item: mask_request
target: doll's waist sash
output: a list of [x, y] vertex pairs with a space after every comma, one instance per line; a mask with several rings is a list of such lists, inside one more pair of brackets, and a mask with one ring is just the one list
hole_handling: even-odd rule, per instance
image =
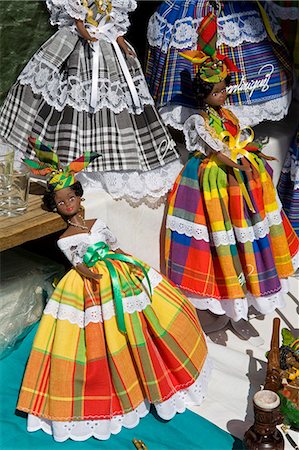
[[97, 102], [98, 80], [99, 60], [99, 40], [101, 35], [105, 35], [106, 39], [111, 43], [115, 51], [117, 58], [131, 94], [133, 102], [136, 108], [140, 108], [141, 105], [137, 91], [130, 72], [122, 52], [112, 32], [114, 25], [113, 18], [110, 14], [109, 19], [105, 16], [100, 20], [97, 26], [89, 24], [88, 30], [91, 35], [97, 39], [97, 41], [89, 43], [93, 51], [92, 74], [92, 84], [90, 106], [95, 109]]
[[110, 250], [107, 244], [101, 241], [89, 247], [88, 248], [83, 258], [83, 262], [89, 267], [94, 266], [98, 261], [102, 261], [105, 263], [110, 275], [114, 296], [115, 308], [118, 326], [121, 332], [126, 333], [126, 330], [124, 316], [124, 311], [122, 301], [121, 287], [120, 284], [116, 269], [113, 264], [113, 261], [119, 261], [135, 265], [141, 269], [148, 284], [150, 297], [152, 294], [152, 290], [150, 281], [145, 268], [142, 264], [133, 257], [128, 255], [116, 253]]

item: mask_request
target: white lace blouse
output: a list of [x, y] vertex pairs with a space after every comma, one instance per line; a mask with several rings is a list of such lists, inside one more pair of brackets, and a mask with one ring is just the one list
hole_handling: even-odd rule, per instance
[[[206, 155], [210, 154], [212, 149], [215, 151], [223, 153], [230, 157], [230, 152], [227, 146], [219, 139], [211, 135], [210, 131], [206, 127], [204, 118], [199, 114], [194, 114], [187, 119], [184, 125], [183, 130], [185, 138], [187, 150], [190, 152], [199, 151]], [[240, 120], [240, 127], [243, 129], [244, 125]], [[244, 133], [244, 138], [248, 137]]]
[[102, 220], [97, 219], [91, 228], [89, 233], [79, 233], [71, 236], [67, 236], [59, 239], [57, 243], [60, 249], [74, 266], [82, 263], [83, 259], [88, 247], [101, 241], [105, 242], [109, 246], [111, 250], [116, 250], [118, 247], [117, 239], [116, 238], [111, 231]]
[[[46, 0], [47, 6], [51, 14], [50, 19], [50, 23], [53, 25], [58, 25], [59, 28], [64, 27], [70, 27], [75, 31], [74, 25], [75, 19], [85, 21], [87, 14], [87, 8], [83, 4], [83, 0]], [[128, 13], [135, 10], [137, 6], [137, 2], [134, 0], [111, 0], [112, 6], [112, 10], [110, 16], [114, 25], [111, 31], [115, 37], [125, 35], [130, 25], [128, 17]], [[88, 7], [94, 10], [94, 0], [87, 0]], [[96, 19], [100, 20], [100, 15], [98, 15]]]

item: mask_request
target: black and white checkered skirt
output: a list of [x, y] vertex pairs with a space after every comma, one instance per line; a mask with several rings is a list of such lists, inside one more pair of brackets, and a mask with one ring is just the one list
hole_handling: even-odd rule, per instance
[[133, 58], [127, 63], [142, 106], [136, 109], [132, 101], [132, 97], [112, 44], [104, 40], [100, 40], [97, 101], [96, 108], [90, 109], [93, 52], [88, 44], [69, 29], [59, 29], [38, 51], [29, 62], [10, 91], [0, 111], [0, 135], [18, 150], [30, 157], [34, 156], [28, 144], [28, 135], [39, 137], [44, 143], [53, 147], [57, 152], [63, 165], [70, 162], [86, 150], [98, 152], [101, 156], [88, 167], [88, 171], [148, 171], [158, 168], [176, 160], [179, 156], [174, 143], [154, 106], [153, 101], [148, 91], [141, 67], [137, 59]]

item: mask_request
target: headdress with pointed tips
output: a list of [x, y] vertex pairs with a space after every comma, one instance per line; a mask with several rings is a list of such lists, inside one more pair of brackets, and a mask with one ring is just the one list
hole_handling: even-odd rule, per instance
[[198, 33], [197, 50], [187, 50], [179, 54], [199, 67], [199, 75], [202, 80], [212, 83], [218, 83], [225, 79], [230, 72], [236, 71], [240, 71], [231, 60], [226, 56], [222, 55], [216, 51], [217, 33], [217, 16], [212, 12], [205, 16], [199, 26]]
[[24, 161], [35, 175], [47, 176], [47, 191], [56, 191], [73, 185], [76, 181], [74, 174], [79, 172], [84, 169], [95, 159], [101, 155], [95, 152], [84, 152], [84, 154], [64, 167], [60, 163], [57, 153], [54, 152], [50, 146], [46, 146], [38, 138], [29, 137], [28, 139], [30, 144], [34, 150], [38, 159], [39, 160], [24, 159]]

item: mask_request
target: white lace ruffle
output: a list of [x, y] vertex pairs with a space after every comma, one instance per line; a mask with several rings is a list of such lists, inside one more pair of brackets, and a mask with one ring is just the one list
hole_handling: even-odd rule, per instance
[[[75, 19], [85, 21], [87, 14], [87, 9], [85, 8], [80, 0], [46, 0], [47, 7], [51, 14], [50, 19], [50, 23], [53, 25], [58, 25], [59, 28], [66, 26], [73, 26]], [[137, 6], [136, 0], [112, 0], [112, 6], [113, 6], [111, 15], [115, 23], [115, 28], [122, 33], [116, 35], [125, 34], [130, 24], [128, 18], [128, 13], [135, 10]], [[89, 2], [89, 6], [91, 6], [91, 2]]]
[[105, 107], [109, 108], [115, 113], [119, 113], [125, 109], [134, 114], [142, 114], [145, 105], [155, 105], [150, 93], [143, 75], [131, 76], [137, 91], [141, 106], [136, 108], [133, 103], [132, 98], [128, 90], [126, 83], [118, 80], [98, 79], [98, 88], [97, 103], [95, 108], [91, 110], [90, 103], [92, 84], [92, 79], [84, 82], [77, 76], [70, 76], [64, 80], [63, 73], [59, 72], [59, 68], [42, 58], [42, 55], [35, 54], [24, 69], [18, 78], [20, 84], [30, 86], [34, 94], [42, 96], [47, 104], [54, 107], [57, 111], [62, 111], [67, 105], [79, 111], [85, 111], [94, 113]]
[[297, 7], [283, 6], [279, 5], [273, 1], [267, 1], [265, 2], [264, 3], [264, 7], [267, 13], [270, 17], [273, 15], [277, 18], [284, 20], [298, 20], [299, 18], [299, 8]]
[[287, 115], [292, 98], [292, 93], [290, 90], [287, 95], [274, 99], [265, 101], [261, 103], [249, 105], [245, 105], [237, 106], [228, 104], [226, 107], [232, 111], [240, 120], [244, 124], [248, 126], [252, 126], [256, 125], [261, 122], [266, 121], [278, 121], [282, 119]]
[[[248, 308], [252, 306], [263, 315], [273, 313], [276, 308], [282, 309], [285, 305], [284, 295], [289, 291], [288, 284], [288, 279], [280, 279], [281, 289], [279, 292], [271, 293], [265, 296], [260, 297], [256, 297], [249, 293], [246, 294], [245, 298], [226, 300], [219, 300], [214, 298], [200, 297], [199, 295], [193, 294], [183, 289], [184, 293], [194, 306], [196, 308], [200, 310], [208, 310], [217, 315], [226, 315], [234, 321], [238, 321], [242, 319], [248, 320]], [[292, 259], [294, 272], [299, 268], [299, 252]]]
[[199, 151], [205, 154], [210, 153], [209, 149], [206, 144], [214, 150], [224, 152], [224, 146], [222, 142], [218, 139], [214, 139], [211, 135], [210, 131], [206, 129], [204, 118], [200, 114], [195, 114], [188, 118], [184, 125], [183, 130], [185, 138], [187, 150], [190, 152]]
[[[291, 99], [291, 92], [286, 95], [277, 99], [267, 100], [259, 104], [235, 106], [228, 104], [224, 106], [233, 112], [240, 121], [240, 125], [253, 126], [258, 124], [263, 121], [269, 120], [270, 121], [278, 121], [287, 115]], [[198, 114], [198, 110], [177, 105], [167, 105], [159, 108], [159, 112], [165, 124], [174, 128], [182, 131], [185, 123], [188, 118], [194, 114]]]
[[131, 203], [136, 205], [144, 201], [150, 205], [154, 206], [158, 202], [165, 196], [172, 187], [175, 180], [183, 165], [178, 159], [161, 167], [145, 172], [141, 171], [105, 172], [82, 172], [78, 174], [77, 178], [82, 184], [84, 191], [92, 189], [99, 190], [103, 190], [107, 192], [115, 199], [126, 199]]
[[[85, 327], [90, 323], [99, 323], [110, 319], [115, 316], [115, 307], [113, 299], [110, 301], [101, 305], [95, 305], [86, 309], [85, 311], [80, 310], [67, 304], [62, 304], [50, 298], [44, 310], [44, 315], [51, 315], [54, 319], [63, 320], [67, 320], [69, 323], [74, 324], [83, 329]], [[137, 295], [124, 298], [122, 301], [124, 312], [131, 314], [137, 311], [140, 312], [146, 308], [151, 302], [150, 298], [147, 294], [148, 287], [147, 282], [143, 280], [144, 291]], [[152, 268], [147, 272], [153, 290], [157, 287], [162, 280], [162, 276]]]
[[111, 231], [101, 219], [97, 219], [92, 226], [89, 233], [80, 233], [73, 235], [67, 236], [59, 239], [57, 243], [58, 246], [65, 255], [74, 266], [81, 263], [85, 254], [89, 246], [102, 241], [109, 245], [109, 248], [114, 251], [118, 248], [118, 243], [116, 238]]
[[[92, 437], [101, 440], [108, 440], [111, 434], [118, 434], [123, 427], [131, 429], [137, 426], [140, 420], [148, 414], [150, 406], [147, 400], [138, 406], [134, 411], [124, 414], [115, 416], [111, 419], [103, 419], [76, 421], [61, 422], [44, 419], [28, 414], [27, 429], [30, 432], [41, 430], [54, 437], [55, 441], [60, 442], [70, 439], [77, 441], [84, 441]], [[200, 405], [206, 396], [207, 390], [212, 368], [212, 362], [208, 356], [198, 377], [194, 383], [187, 388], [174, 393], [172, 397], [159, 404], [155, 403], [155, 407], [158, 414], [163, 420], [169, 420], [174, 417], [176, 413], [181, 413], [185, 411], [187, 407], [194, 405]]]
[[[149, 20], [147, 35], [148, 41], [150, 46], [160, 48], [162, 52], [167, 53], [169, 48], [184, 49], [191, 48], [195, 48], [197, 43], [197, 30], [201, 22], [202, 18], [184, 17], [175, 21], [175, 24], [171, 24], [157, 12]], [[267, 38], [267, 33], [259, 12], [253, 10], [240, 13], [231, 14], [224, 17], [219, 17], [218, 21], [217, 46], [224, 44], [233, 47], [240, 45], [244, 42], [257, 43]], [[273, 31], [277, 32], [279, 28], [278, 24], [273, 22], [272, 27]]]
[[252, 226], [249, 226], [245, 228], [233, 227], [233, 229], [226, 231], [209, 232], [206, 225], [196, 224], [175, 216], [167, 216], [166, 224], [166, 228], [184, 235], [195, 238], [197, 240], [203, 240], [207, 242], [213, 241], [214, 246], [218, 247], [221, 245], [233, 245], [237, 242], [245, 243], [248, 242], [253, 242], [264, 237], [269, 234], [269, 227], [281, 224], [282, 220], [281, 215], [279, 210], [267, 213], [266, 218], [262, 221]]

